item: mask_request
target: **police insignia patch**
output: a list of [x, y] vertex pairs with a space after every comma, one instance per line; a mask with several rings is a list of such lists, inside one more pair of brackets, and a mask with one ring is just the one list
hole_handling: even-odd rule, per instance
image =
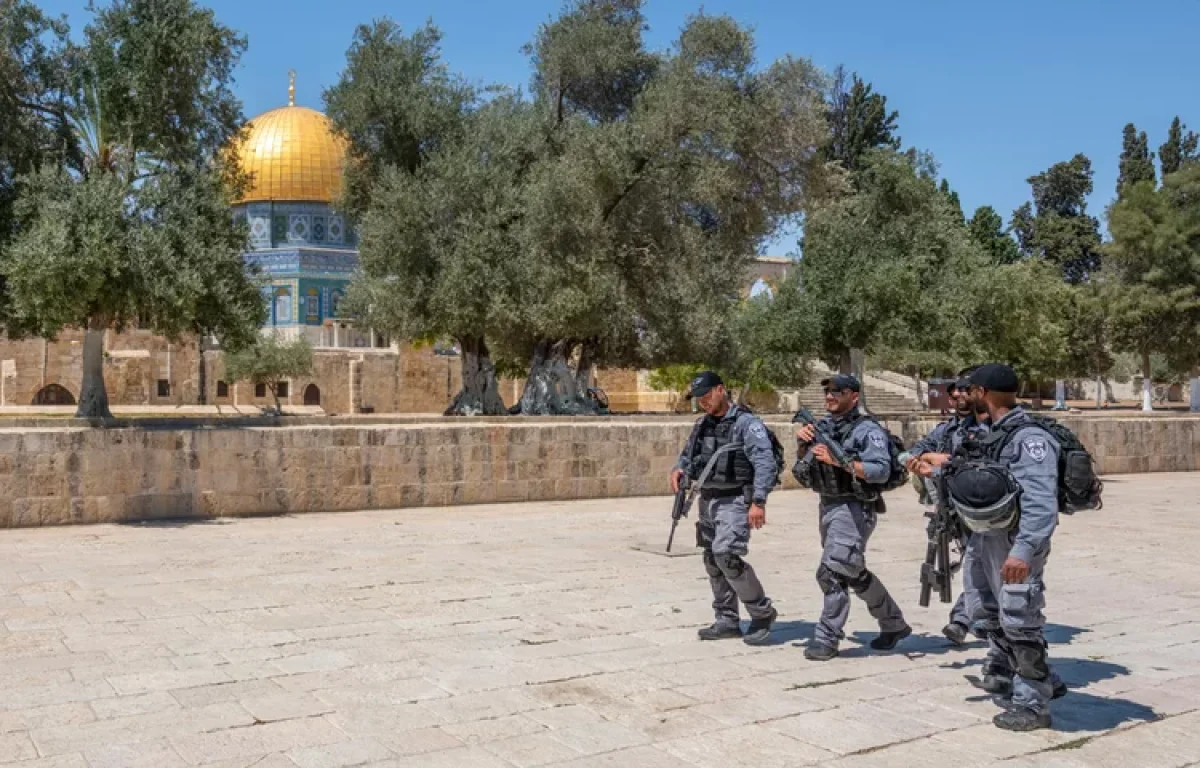
[[1035, 462], [1041, 463], [1046, 458], [1048, 451], [1047, 445], [1044, 439], [1040, 438], [1028, 438], [1023, 441], [1023, 445], [1026, 451]]
[[870, 442], [877, 448], [884, 448], [886, 445], [886, 440], [883, 434], [876, 431], [870, 434]]
[[766, 437], [766, 432], [765, 427], [761, 424], [756, 424], [750, 427], [749, 431], [753, 436], [758, 438], [762, 438]]

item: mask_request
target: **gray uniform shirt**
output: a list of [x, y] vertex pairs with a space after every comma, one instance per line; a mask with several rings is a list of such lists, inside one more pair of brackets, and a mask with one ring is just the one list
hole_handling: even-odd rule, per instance
[[[1042, 551], [1055, 530], [1058, 519], [1058, 499], [1057, 494], [1059, 445], [1049, 433], [1031, 422], [1026, 426], [1020, 426], [1009, 439], [998, 459], [1008, 466], [1021, 489], [1019, 523], [1016, 537], [1009, 554], [1027, 563], [1031, 563], [1035, 552]], [[1019, 405], [996, 422], [995, 429], [1014, 420], [1027, 420], [1026, 412]]]
[[[776, 483], [777, 475], [775, 459], [767, 429], [758, 417], [735, 404], [731, 404], [720, 421], [735, 420], [730, 437], [732, 442], [741, 442], [748, 459], [754, 468], [753, 494], [755, 499], [765, 500]], [[675, 468], [687, 470], [690, 459], [691, 444], [698, 430], [693, 428], [692, 438], [684, 446]]]
[[[979, 421], [973, 414], [963, 418], [956, 415], [938, 425], [925, 436], [916, 442], [910, 452], [914, 456], [918, 457], [925, 453], [947, 452], [952, 454], [960, 448], [968, 434], [985, 432], [989, 429], [987, 423]], [[949, 437], [949, 443], [947, 451], [946, 440], [947, 433]]]
[[[852, 456], [863, 464], [865, 482], [871, 484], [881, 484], [887, 481], [891, 473], [891, 458], [887, 434], [883, 427], [871, 419], [862, 419], [843, 443], [843, 448]], [[827, 416], [819, 421], [818, 428], [824, 430], [826, 434], [835, 433], [847, 421], [852, 421], [860, 415], [856, 408], [841, 417]], [[811, 445], [808, 450], [811, 454]]]

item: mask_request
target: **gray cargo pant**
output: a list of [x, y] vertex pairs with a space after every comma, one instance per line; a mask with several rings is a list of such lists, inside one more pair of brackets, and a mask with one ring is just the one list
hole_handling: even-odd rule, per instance
[[1048, 711], [1054, 686], [1058, 679], [1048, 663], [1046, 642], [1043, 635], [1044, 617], [1044, 567], [1049, 554], [1049, 544], [1031, 559], [1028, 578], [1021, 584], [1003, 584], [1000, 570], [1010, 551], [1015, 533], [1006, 531], [971, 534], [964, 564], [964, 575], [969, 578], [969, 604], [973, 620], [988, 639], [989, 648], [983, 673], [1012, 680], [1012, 702], [1040, 714]]
[[734, 496], [718, 497], [700, 500], [697, 528], [697, 545], [703, 549], [703, 560], [713, 594], [713, 607], [716, 624], [737, 627], [740, 620], [738, 601], [744, 602], [751, 619], [767, 618], [772, 612], [772, 604], [752, 567], [742, 557], [747, 554], [750, 535], [748, 516], [748, 505], [742, 494]]
[[823, 610], [815, 632], [815, 642], [835, 648], [844, 636], [843, 629], [849, 614], [849, 590], [853, 590], [866, 604], [869, 612], [878, 622], [882, 632], [901, 631], [906, 625], [902, 613], [880, 580], [867, 569], [865, 559], [866, 546], [877, 522], [875, 510], [854, 499], [823, 497], [819, 505], [819, 525], [823, 551], [816, 575], [817, 582], [824, 594]]

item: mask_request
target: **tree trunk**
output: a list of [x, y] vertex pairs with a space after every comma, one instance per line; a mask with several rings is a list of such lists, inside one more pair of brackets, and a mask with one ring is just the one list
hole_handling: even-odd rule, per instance
[[854, 348], [850, 348], [849, 354], [851, 365], [850, 373], [856, 377], [860, 383], [859, 406], [863, 412], [870, 412], [867, 400], [867, 395], [864, 381], [865, 375], [865, 356], [863, 350]]
[[76, 418], [107, 419], [112, 418], [103, 375], [105, 324], [95, 319], [90, 319], [85, 335], [82, 366], [83, 376], [76, 413]]
[[1056, 401], [1055, 406], [1055, 410], [1065, 410], [1067, 409], [1065, 401], [1066, 397], [1066, 382], [1061, 379], [1055, 379], [1055, 397]]
[[577, 376], [571, 370], [567, 361], [576, 343], [572, 340], [541, 340], [535, 345], [529, 371], [519, 403], [511, 412], [527, 415], [598, 415], [597, 405], [586, 394], [586, 389], [581, 390]]
[[1096, 408], [1099, 412], [1104, 406], [1103, 397], [1103, 389], [1104, 383], [1102, 375], [1098, 374], [1096, 378]]
[[852, 356], [852, 350], [848, 348], [843, 348], [839, 356], [838, 373], [845, 374], [851, 374], [853, 371]]
[[1105, 399], [1108, 405], [1116, 405], [1119, 401], [1115, 398], [1115, 394], [1113, 393], [1112, 384], [1108, 378], [1104, 378], [1103, 380], [1105, 392]]
[[1153, 386], [1151, 368], [1151, 362], [1149, 353], [1144, 353], [1142, 357], [1143, 379], [1143, 395], [1142, 410], [1148, 412], [1153, 410]]
[[282, 412], [278, 394], [278, 382], [269, 383], [269, 389], [272, 395], [274, 406], [275, 414], [281, 416]]
[[918, 402], [919, 406], [923, 409], [928, 410], [928, 397], [922, 392], [920, 372], [919, 371], [912, 374]]
[[1200, 412], [1200, 368], [1193, 368], [1191, 372], [1189, 391], [1189, 410], [1194, 413]]
[[586, 340], [581, 344], [579, 358], [576, 368], [575, 376], [579, 390], [585, 394], [592, 385], [592, 379], [595, 366], [594, 362], [598, 348], [598, 342], [594, 337]]
[[485, 339], [481, 336], [470, 336], [457, 339], [461, 348], [462, 387], [443, 415], [457, 415], [468, 416], [487, 415], [503, 415], [508, 412], [499, 393], [498, 382], [496, 374]]
[[1041, 392], [1040, 379], [1034, 379], [1032, 382], [1034, 389], [1031, 401], [1031, 407], [1035, 410], [1041, 409], [1043, 405], [1043, 401]]
[[198, 384], [197, 405], [206, 405], [206, 369], [205, 360], [206, 338], [204, 334], [199, 334], [197, 341], [197, 345], [199, 362], [198, 375], [197, 380]]

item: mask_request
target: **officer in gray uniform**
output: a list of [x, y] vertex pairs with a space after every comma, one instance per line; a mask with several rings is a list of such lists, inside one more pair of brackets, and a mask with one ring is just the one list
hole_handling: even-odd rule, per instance
[[[671, 490], [676, 491], [685, 473], [695, 482], [708, 466], [709, 473], [701, 487], [696, 545], [703, 549], [703, 560], [713, 594], [714, 623], [698, 632], [702, 641], [742, 637], [748, 645], [766, 645], [777, 613], [751, 565], [742, 558], [747, 554], [751, 529], [761, 528], [766, 522], [765, 502], [778, 477], [773, 447], [766, 428], [758, 417], [730, 402], [720, 376], [708, 370], [695, 377], [687, 395], [695, 399], [706, 415], [697, 422], [671, 476]], [[739, 600], [745, 604], [751, 620], [744, 637], [740, 627]]]
[[[983, 681], [974, 683], [992, 693], [1012, 696], [1008, 710], [994, 717], [994, 724], [1003, 729], [1022, 732], [1051, 726], [1050, 701], [1067, 693], [1065, 686], [1049, 666], [1043, 630], [1044, 587], [1043, 575], [1058, 517], [1058, 443], [1017, 404], [1018, 377], [1010, 366], [988, 363], [970, 374], [968, 396], [978, 413], [989, 415], [991, 431], [978, 441], [968, 439], [949, 467], [946, 484], [954, 507], [971, 530], [965, 566], [970, 572], [972, 617], [990, 641]], [[959, 468], [960, 456], [969, 463]]]
[[[961, 445], [967, 436], [979, 432], [987, 432], [986, 415], [977, 415], [967, 396], [968, 382], [967, 377], [975, 368], [971, 367], [960, 371], [957, 380], [948, 387], [948, 394], [953, 400], [955, 412], [950, 419], [939, 424], [925, 436], [916, 442], [907, 453], [911, 457], [906, 465], [913, 476], [928, 487], [939, 472], [940, 468]], [[951, 609], [949, 622], [941, 631], [956, 646], [964, 645], [972, 623], [968, 602], [970, 591], [968, 570], [963, 567], [963, 590]], [[958, 539], [961, 550], [965, 555], [969, 531], [957, 521], [958, 525]]]
[[[851, 589], [862, 599], [880, 627], [880, 634], [869, 644], [876, 650], [889, 650], [913, 631], [885, 587], [865, 564], [866, 547], [884, 503], [876, 488], [887, 481], [892, 471], [888, 434], [877, 422], [861, 413], [858, 407], [860, 384], [855, 376], [839, 375], [822, 381], [828, 415], [815, 425], [807, 425], [796, 431], [800, 456], [793, 471], [800, 484], [819, 493], [819, 527], [823, 551], [815, 577], [824, 595], [823, 610], [813, 639], [805, 650], [806, 659], [824, 661], [836, 657], [849, 611]], [[817, 430], [837, 441], [853, 460], [854, 477], [840, 467], [827, 448], [816, 441]]]

